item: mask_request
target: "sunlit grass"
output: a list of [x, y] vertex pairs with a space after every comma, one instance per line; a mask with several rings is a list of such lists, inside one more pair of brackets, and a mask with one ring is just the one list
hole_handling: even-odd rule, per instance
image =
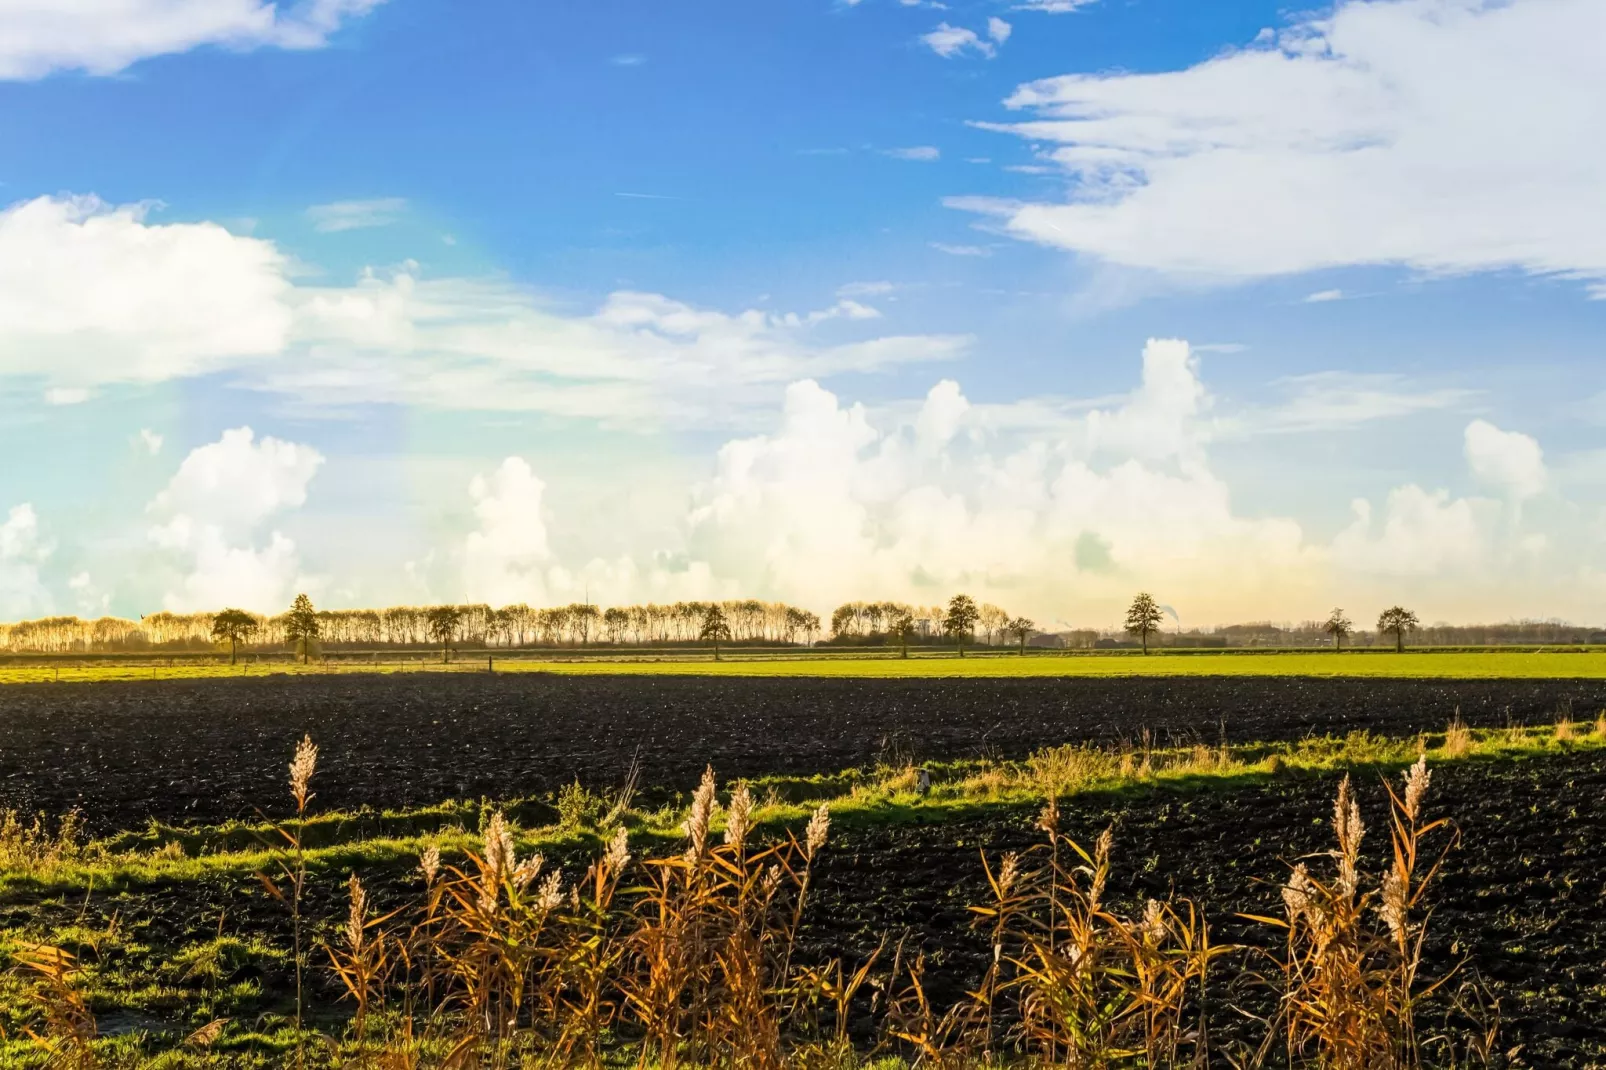
[[[969, 817], [992, 808], [1040, 804], [1048, 797], [1159, 791], [1229, 790], [1284, 778], [1362, 769], [1403, 770], [1425, 752], [1433, 763], [1528, 758], [1606, 748], [1606, 732], [1586, 723], [1559, 734], [1554, 725], [1471, 730], [1457, 720], [1439, 732], [1391, 738], [1358, 731], [1342, 737], [1314, 737], [1288, 742], [1159, 748], [1132, 743], [1119, 746], [1063, 745], [1038, 751], [1022, 761], [959, 761], [928, 764], [929, 790], [921, 794], [917, 768], [908, 764], [804, 777], [765, 777], [748, 781], [757, 802], [754, 821], [772, 829], [799, 825], [824, 801], [844, 828], [914, 820], [932, 822]], [[561, 822], [553, 805], [543, 800], [457, 802], [413, 810], [321, 814], [304, 824], [309, 868], [338, 875], [355, 869], [415, 862], [424, 847], [434, 845], [447, 859], [457, 858], [477, 840], [485, 816], [502, 810], [514, 821], [519, 848], [561, 855], [598, 847], [600, 835], [615, 823], [629, 827], [633, 840], [674, 842], [687, 815], [675, 805], [611, 813], [605, 797], [595, 796], [585, 819]], [[20, 892], [54, 894], [92, 887], [102, 891], [219, 878], [250, 879], [283, 855], [270, 825], [235, 822], [211, 826], [175, 827], [152, 823], [149, 827], [61, 850], [0, 855], [18, 860], [0, 867], [0, 899]]]
[[[609, 674], [745, 677], [914, 678], [967, 678], [1183, 676], [1246, 677], [1264, 676], [1483, 679], [1606, 678], [1606, 649], [1569, 649], [1472, 651], [1344, 652], [1183, 651], [1162, 653], [1033, 651], [1025, 656], [1000, 652], [973, 653], [961, 659], [952, 652], [921, 652], [907, 659], [879, 652], [741, 655], [729, 653], [721, 662], [700, 654], [648, 656], [590, 654], [571, 658], [498, 656], [491, 663], [497, 673]], [[487, 660], [473, 659], [445, 665], [432, 661], [388, 662], [337, 662], [326, 664], [135, 664], [118, 662], [0, 667], [0, 683], [124, 681], [279, 676], [421, 673], [482, 674], [488, 671]]]

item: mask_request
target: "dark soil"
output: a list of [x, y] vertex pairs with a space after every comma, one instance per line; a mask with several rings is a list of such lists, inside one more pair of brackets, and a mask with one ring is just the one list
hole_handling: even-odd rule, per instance
[[[1540, 760], [1443, 766], [1432, 773], [1431, 812], [1452, 816], [1462, 836], [1435, 895], [1424, 977], [1436, 977], [1463, 962], [1460, 980], [1475, 981], [1500, 1002], [1500, 1049], [1525, 1066], [1606, 1067], [1606, 756], [1597, 752]], [[1110, 889], [1130, 903], [1171, 893], [1194, 898], [1208, 911], [1216, 940], [1275, 948], [1278, 935], [1234, 918], [1237, 912], [1280, 915], [1279, 886], [1299, 856], [1329, 849], [1334, 777], [1287, 780], [1267, 787], [1166, 795], [1067, 807], [1063, 825], [1090, 849], [1103, 827], [1114, 825], [1116, 843]], [[862, 961], [885, 935], [908, 937], [930, 954], [928, 980], [939, 1003], [951, 1001], [980, 979], [990, 956], [986, 942], [971, 929], [967, 906], [985, 902], [988, 894], [978, 853], [1026, 849], [1043, 838], [1031, 825], [1036, 813], [1021, 811], [970, 821], [837, 832], [816, 885], [806, 937], [816, 954]], [[1375, 875], [1388, 848], [1386, 795], [1375, 777], [1355, 780], [1368, 829], [1366, 848]], [[1325, 873], [1325, 859], [1312, 859], [1312, 872]]]
[[577, 777], [593, 789], [616, 785], [638, 751], [648, 788], [689, 790], [707, 762], [724, 777], [830, 772], [883, 759], [937, 760], [983, 756], [1016, 757], [1038, 747], [1072, 741], [1133, 738], [1146, 727], [1160, 740], [1269, 740], [1363, 729], [1392, 734], [1441, 729], [1458, 708], [1471, 725], [1549, 721], [1564, 698], [1583, 714], [1606, 705], [1606, 681], [1476, 681], [1277, 678], [979, 679], [929, 680], [438, 674], [341, 675], [0, 687], [0, 805], [57, 812], [79, 806], [96, 833], [141, 825], [149, 818], [210, 823], [282, 809], [287, 764], [297, 738], [309, 732], [320, 746], [319, 808], [424, 806], [449, 798], [540, 796]]

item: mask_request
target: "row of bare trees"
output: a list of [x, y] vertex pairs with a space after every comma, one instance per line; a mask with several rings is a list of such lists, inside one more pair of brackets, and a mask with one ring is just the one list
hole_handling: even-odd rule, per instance
[[[811, 644], [821, 633], [818, 615], [787, 604], [748, 599], [714, 603], [690, 601], [605, 608], [587, 603], [536, 609], [522, 603], [499, 608], [483, 604], [452, 605], [450, 642], [489, 647], [674, 644], [699, 641], [709, 605], [718, 605], [734, 643]], [[297, 642], [294, 611], [265, 616], [229, 608], [218, 613], [155, 613], [135, 621], [112, 617], [90, 620], [64, 616], [0, 625], [0, 650], [47, 653], [136, 651], [150, 649], [201, 649], [233, 638], [234, 645], [282, 646]], [[312, 610], [317, 626], [315, 638], [332, 647], [424, 646], [440, 643], [441, 607], [401, 606], [375, 610]], [[225, 635], [216, 634], [218, 618], [225, 618]]]

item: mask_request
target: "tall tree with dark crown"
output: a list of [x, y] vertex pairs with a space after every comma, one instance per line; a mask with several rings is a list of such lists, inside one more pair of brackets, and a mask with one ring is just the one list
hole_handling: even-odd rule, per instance
[[950, 601], [943, 622], [944, 632], [955, 641], [959, 656], [963, 658], [965, 642], [971, 638], [979, 617], [979, 611], [975, 602], [968, 595], [957, 594]]
[[301, 655], [303, 665], [310, 661], [310, 654], [321, 633], [321, 623], [310, 599], [306, 594], [302, 593], [297, 595], [284, 621], [284, 633], [286, 640], [293, 644]]
[[230, 665], [237, 664], [237, 648], [239, 644], [248, 640], [258, 629], [258, 621], [253, 615], [240, 609], [226, 608], [214, 616], [212, 626], [211, 635], [214, 642], [228, 642], [230, 647]]
[[1127, 613], [1125, 627], [1128, 632], [1139, 636], [1144, 654], [1148, 653], [1147, 643], [1149, 635], [1156, 633], [1163, 619], [1163, 612], [1155, 600], [1148, 593], [1144, 592], [1137, 595]]
[[1419, 619], [1415, 613], [1397, 605], [1383, 611], [1378, 620], [1378, 630], [1380, 634], [1393, 635], [1396, 640], [1396, 653], [1403, 653], [1405, 636], [1408, 632], [1416, 630], [1420, 625]]
[[721, 661], [720, 644], [731, 640], [732, 632], [725, 614], [719, 603], [710, 601], [704, 610], [699, 636], [701, 641], [713, 643], [714, 660]]

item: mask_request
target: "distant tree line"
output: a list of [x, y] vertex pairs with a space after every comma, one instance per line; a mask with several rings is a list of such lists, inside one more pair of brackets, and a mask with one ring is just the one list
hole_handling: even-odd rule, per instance
[[1164, 629], [1166, 611], [1151, 595], [1142, 592], [1133, 601], [1119, 630], [1073, 629], [1045, 635], [1032, 621], [960, 593], [944, 605], [921, 606], [892, 601], [843, 603], [831, 615], [827, 632], [816, 614], [784, 603], [755, 600], [697, 601], [610, 607], [581, 603], [536, 609], [522, 603], [498, 608], [483, 604], [404, 606], [370, 610], [317, 610], [304, 594], [284, 613], [266, 616], [228, 607], [215, 613], [153, 613], [138, 620], [60, 616], [0, 625], [0, 651], [54, 654], [227, 649], [232, 657], [242, 648], [293, 648], [305, 658], [315, 645], [346, 649], [405, 648], [522, 648], [690, 644], [813, 645], [822, 640], [835, 645], [916, 646], [1017, 646], [1023, 651], [1029, 641], [1065, 648], [1136, 647], [1334, 648], [1428, 646], [1528, 645], [1606, 643], [1606, 632], [1555, 621], [1522, 621], [1493, 625], [1422, 625], [1414, 612], [1396, 605], [1381, 612], [1375, 631], [1359, 631], [1340, 608], [1324, 619], [1291, 626], [1261, 622], [1226, 626], [1208, 631]]
[[[755, 600], [731, 600], [714, 603], [695, 601], [613, 607], [579, 604], [536, 609], [522, 603], [499, 608], [483, 604], [451, 605], [449, 644], [499, 648], [609, 645], [655, 645], [699, 642], [709, 606], [717, 605], [729, 630], [729, 643], [811, 644], [821, 636], [821, 621], [815, 613], [785, 604]], [[210, 649], [213, 645], [279, 647], [296, 644], [306, 623], [297, 624], [297, 610], [269, 616], [227, 608], [215, 613], [153, 613], [136, 621], [108, 616], [94, 620], [63, 616], [0, 625], [0, 650], [48, 653]], [[318, 643], [333, 647], [420, 647], [442, 645], [440, 606], [403, 606], [369, 610], [312, 610], [310, 600], [299, 612], [315, 615]], [[214, 628], [220, 617], [228, 622], [221, 632]]]

